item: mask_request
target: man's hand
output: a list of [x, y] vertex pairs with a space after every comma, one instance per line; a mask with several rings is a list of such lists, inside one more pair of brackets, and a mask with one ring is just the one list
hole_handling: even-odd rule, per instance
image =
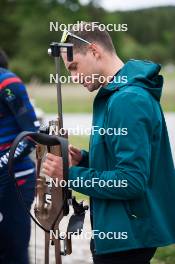
[[[63, 162], [62, 157], [57, 156], [50, 153], [47, 153], [45, 161], [43, 164], [43, 173], [53, 178], [57, 178], [60, 180], [64, 179], [63, 178]], [[69, 167], [79, 165], [77, 164], [81, 161], [82, 157], [80, 149], [73, 147], [75, 146], [69, 145]]]
[[54, 178], [58, 178], [60, 180], [64, 179], [63, 178], [63, 162], [62, 157], [60, 157], [50, 153], [47, 153], [45, 161], [43, 164], [43, 170], [42, 168], [43, 173], [50, 177]]
[[71, 145], [69, 145], [69, 160], [70, 166], [74, 166], [78, 165], [82, 158], [81, 150]]

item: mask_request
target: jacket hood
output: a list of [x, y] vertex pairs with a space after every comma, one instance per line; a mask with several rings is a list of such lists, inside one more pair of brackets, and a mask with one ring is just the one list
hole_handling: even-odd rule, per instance
[[[158, 101], [160, 101], [161, 96], [162, 92], [163, 82], [163, 78], [159, 73], [161, 66], [158, 64], [148, 61], [136, 60], [132, 59], [127, 62], [122, 68], [119, 72], [117, 72], [112, 81], [107, 86], [102, 88], [109, 90], [113, 90], [120, 89], [125, 86], [138, 86], [146, 90]], [[125, 76], [126, 78], [124, 82], [123, 80], [122, 82], [122, 77], [124, 79]]]

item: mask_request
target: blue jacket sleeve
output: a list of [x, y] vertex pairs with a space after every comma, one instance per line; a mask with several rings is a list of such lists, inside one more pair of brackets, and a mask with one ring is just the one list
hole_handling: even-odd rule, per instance
[[[39, 126], [39, 122], [38, 122], [32, 105], [30, 102], [26, 89], [25, 85], [21, 82], [15, 82], [15, 79], [13, 84], [12, 82], [1, 90], [1, 99], [5, 105], [9, 110], [13, 116], [18, 126], [20, 132], [21, 131], [31, 131], [35, 132], [38, 131]], [[16, 154], [16, 160], [19, 160], [32, 152], [35, 147], [35, 143], [31, 140], [27, 138], [20, 142]], [[1, 157], [0, 164], [0, 169], [5, 169], [8, 160], [9, 152], [7, 152]]]
[[21, 82], [22, 83], [15, 83], [15, 82], [8, 85], [1, 91], [1, 97], [3, 101], [8, 108], [11, 112], [17, 123], [21, 131], [27, 131], [25, 130], [32, 131], [37, 131], [39, 127], [39, 122], [38, 122], [32, 105], [29, 99], [26, 89], [25, 85]]
[[[119, 136], [113, 135], [108, 136], [107, 142], [109, 151], [111, 151], [115, 161], [115, 169], [108, 171], [100, 171], [90, 168], [72, 166], [69, 170], [69, 178], [72, 189], [83, 194], [102, 199], [118, 199], [123, 200], [134, 199], [142, 196], [145, 191], [149, 179], [150, 171], [150, 156], [152, 120], [151, 121], [152, 113], [152, 106], [148, 99], [143, 96], [127, 92], [129, 93], [124, 93], [119, 97], [115, 97], [110, 105], [108, 113], [108, 127], [113, 128], [127, 128], [127, 136]], [[104, 187], [100, 187], [99, 181], [102, 180], [106, 183], [112, 180], [112, 182], [117, 181], [127, 181], [127, 187], [110, 187], [106, 184]], [[72, 183], [78, 178], [83, 179], [83, 183], [76, 187]], [[95, 178], [95, 185], [86, 187], [85, 182], [89, 181], [92, 182]], [[106, 157], [102, 157], [103, 160]]]

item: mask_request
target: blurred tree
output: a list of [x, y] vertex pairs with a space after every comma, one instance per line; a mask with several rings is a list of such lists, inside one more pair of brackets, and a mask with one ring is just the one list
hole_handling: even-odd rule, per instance
[[142, 10], [122, 12], [107, 12], [103, 9], [98, 7], [98, 0], [90, 0], [88, 4], [82, 6], [78, 0], [0, 0], [0, 47], [6, 51], [11, 59], [11, 67], [28, 82], [32, 78], [36, 78], [42, 81], [48, 82], [49, 76], [54, 70], [52, 59], [48, 57], [47, 52], [49, 45], [52, 41], [59, 41], [61, 36], [61, 30], [57, 31], [50, 31], [49, 24], [50, 21], [57, 23], [66, 25], [80, 21], [94, 21], [105, 24], [128, 24], [128, 32], [122, 32], [117, 31], [109, 32], [114, 42], [118, 54], [125, 60], [130, 58], [151, 59], [162, 63], [175, 62], [175, 51], [174, 47], [175, 39], [174, 23], [175, 15], [175, 7], [165, 7]]

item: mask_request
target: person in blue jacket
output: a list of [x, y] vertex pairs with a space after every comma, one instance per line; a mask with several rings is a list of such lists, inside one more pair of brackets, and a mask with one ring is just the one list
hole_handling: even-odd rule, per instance
[[[62, 41], [74, 43], [74, 58], [72, 62], [67, 61], [66, 54], [62, 54], [66, 67], [70, 72], [73, 78], [77, 80], [79, 75], [83, 76], [82, 84], [91, 92], [98, 89], [93, 105], [93, 113], [92, 130], [89, 148], [89, 152], [70, 146], [69, 150], [70, 154], [69, 182], [72, 189], [83, 194], [90, 196], [91, 218], [93, 237], [91, 246], [94, 264], [149, 264], [156, 251], [157, 247], [162, 247], [175, 243], [175, 211], [172, 205], [175, 198], [175, 171], [165, 119], [160, 103], [163, 84], [163, 78], [159, 73], [161, 66], [153, 62], [132, 59], [124, 63], [117, 55], [110, 37], [106, 31], [102, 31], [97, 27], [93, 30], [86, 30], [87, 23], [83, 23], [79, 29], [79, 25], [69, 32], [65, 32]], [[50, 177], [62, 179], [62, 158], [49, 153], [44, 166], [44, 172]], [[94, 77], [94, 73], [98, 78], [85, 78], [89, 76]], [[88, 27], [92, 29], [92, 24], [88, 22]], [[79, 180], [79, 184], [73, 184], [75, 180]]]
[[[13, 181], [8, 174], [8, 169], [7, 165], [8, 161], [10, 147], [13, 141], [19, 133], [26, 130], [31, 131], [37, 131], [39, 126], [34, 110], [29, 100], [25, 86], [20, 78], [8, 69], [8, 59], [4, 51], [0, 50], [0, 263], [7, 264], [29, 264], [28, 249], [30, 234], [30, 218], [26, 213], [22, 204], [19, 200]], [[29, 155], [36, 146], [28, 139], [21, 141], [16, 151], [15, 175], [18, 186], [21, 190], [22, 195], [27, 207], [30, 208], [34, 198], [35, 180], [35, 166]]]

